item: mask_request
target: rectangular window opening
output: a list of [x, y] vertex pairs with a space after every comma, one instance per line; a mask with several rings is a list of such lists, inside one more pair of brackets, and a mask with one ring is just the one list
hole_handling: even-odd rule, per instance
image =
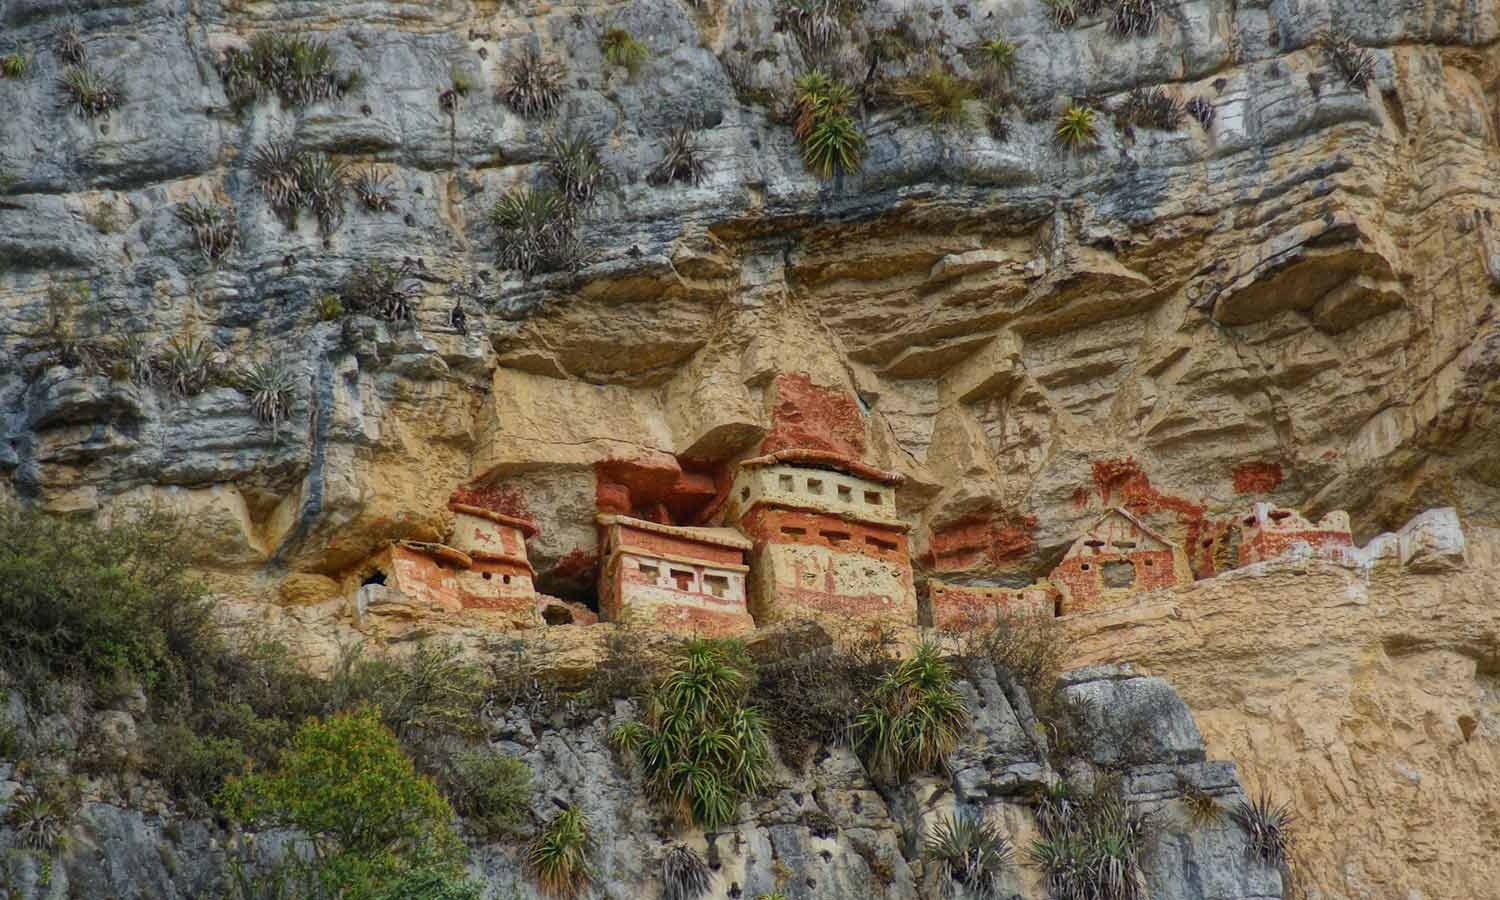
[[837, 485], [837, 491], [838, 499], [844, 502], [852, 502], [852, 489], [846, 485]]
[[867, 535], [866, 540], [867, 544], [878, 549], [886, 551], [894, 551], [898, 549], [898, 545], [894, 542], [881, 539], [872, 535]]
[[806, 532], [804, 528], [792, 526], [782, 526], [780, 530], [783, 535], [792, 536], [802, 536], [806, 534]]
[[819, 479], [807, 479], [807, 491], [812, 494], [821, 495], [823, 492], [823, 482]]
[[821, 535], [833, 544], [841, 544], [846, 542], [850, 539], [851, 535], [847, 532], [827, 530], [822, 530]]
[[779, 476], [778, 481], [780, 489], [784, 491], [792, 491], [794, 486], [792, 476], [787, 474], [783, 474]]
[[703, 581], [704, 583], [705, 592], [717, 598], [723, 598], [727, 596], [729, 585], [728, 577], [710, 574], [705, 574]]
[[875, 491], [867, 491], [864, 495], [866, 505], [877, 506], [882, 505], [883, 501], [882, 493]]
[[675, 568], [670, 570], [671, 577], [675, 583], [676, 588], [681, 591], [691, 591], [694, 586], [695, 577], [693, 571], [681, 570]]
[[660, 569], [655, 565], [642, 562], [637, 564], [640, 572], [650, 580], [654, 582], [660, 578]]

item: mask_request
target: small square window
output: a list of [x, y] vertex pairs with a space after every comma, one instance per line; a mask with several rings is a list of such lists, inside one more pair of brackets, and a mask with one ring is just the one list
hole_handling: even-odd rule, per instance
[[794, 489], [793, 478], [790, 474], [781, 474], [778, 479], [779, 486], [781, 490], [790, 492]]
[[839, 500], [845, 502], [852, 502], [852, 489], [846, 485], [837, 485], [837, 495]]
[[807, 489], [809, 493], [819, 495], [823, 494], [823, 482], [819, 479], [808, 479], [807, 484]]
[[660, 569], [656, 566], [642, 562], [637, 564], [639, 571], [649, 580], [654, 582], [660, 578]]
[[727, 595], [729, 584], [728, 578], [724, 576], [709, 574], [705, 574], [703, 579], [705, 592], [717, 598], [723, 598]]
[[882, 505], [883, 499], [882, 494], [877, 491], [867, 491], [864, 495], [865, 503], [868, 505], [877, 506]]

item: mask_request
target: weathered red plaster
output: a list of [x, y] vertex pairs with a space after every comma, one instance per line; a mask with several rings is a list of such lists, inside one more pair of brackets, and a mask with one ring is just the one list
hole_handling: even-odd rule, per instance
[[483, 483], [473, 483], [457, 487], [449, 498], [449, 503], [456, 503], [488, 510], [517, 518], [531, 520], [531, 516], [524, 496], [520, 490], [512, 486]]
[[579, 548], [571, 551], [559, 559], [551, 574], [557, 578], [570, 581], [577, 580], [593, 580], [593, 575], [599, 564], [598, 555]]
[[699, 461], [681, 461], [668, 454], [656, 453], [630, 459], [608, 459], [595, 464], [596, 482], [596, 508], [598, 512], [632, 516], [660, 524], [693, 525], [705, 521], [705, 512], [728, 495], [730, 477], [724, 465]]
[[617, 539], [622, 547], [641, 550], [649, 554], [684, 557], [718, 564], [737, 565], [744, 563], [743, 550], [643, 530], [623, 525], [617, 525]]
[[961, 571], [987, 566], [997, 566], [1024, 556], [1036, 548], [1034, 534], [1038, 523], [1034, 516], [1019, 517], [980, 515], [970, 517], [933, 529], [929, 538], [928, 562], [938, 571]]
[[1255, 462], [1247, 462], [1235, 467], [1232, 473], [1233, 483], [1235, 492], [1240, 494], [1267, 493], [1272, 491], [1282, 483], [1284, 476], [1282, 467], [1278, 463]]
[[1133, 591], [1138, 593], [1172, 586], [1176, 583], [1171, 550], [1141, 550], [1129, 553], [1103, 552], [1094, 555], [1065, 558], [1047, 578], [1052, 582], [1069, 589], [1071, 599], [1064, 612], [1069, 614], [1095, 608], [1105, 591], [1101, 575], [1104, 565], [1114, 562], [1121, 562], [1133, 565], [1135, 574]]
[[1003, 617], [1014, 615], [1052, 617], [1055, 613], [1059, 595], [1055, 588], [1044, 584], [1012, 589], [991, 587], [974, 587], [951, 585], [935, 581], [931, 585], [930, 598], [934, 627], [947, 631], [966, 631], [993, 625]]
[[857, 459], [862, 458], [865, 447], [865, 431], [864, 416], [855, 397], [849, 392], [815, 385], [807, 373], [785, 373], [777, 376], [772, 385], [775, 401], [772, 413], [772, 426], [761, 447], [762, 454], [791, 449], [826, 451]]
[[831, 514], [772, 507], [758, 506], [741, 520], [741, 529], [760, 547], [767, 543], [819, 546], [842, 553], [853, 553], [909, 567], [909, 552], [907, 535], [897, 528], [850, 520]]
[[1092, 465], [1094, 485], [1103, 506], [1120, 505], [1139, 517], [1164, 512], [1175, 514], [1183, 528], [1184, 548], [1194, 577], [1206, 577], [1213, 574], [1212, 552], [1201, 545], [1207, 527], [1207, 505], [1164, 493], [1152, 486], [1145, 472], [1133, 458], [1095, 461]]

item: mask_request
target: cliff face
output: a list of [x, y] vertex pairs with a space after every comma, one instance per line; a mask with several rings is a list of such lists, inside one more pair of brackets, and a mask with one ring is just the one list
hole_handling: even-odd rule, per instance
[[[970, 128], [930, 127], [885, 101], [858, 110], [869, 148], [861, 170], [823, 181], [806, 172], [783, 112], [809, 53], [773, 0], [543, 4], [174, 0], [57, 4], [15, 0], [0, 5], [5, 39], [31, 58], [27, 74], [0, 80], [0, 493], [82, 514], [156, 501], [191, 517], [203, 538], [202, 567], [228, 595], [244, 600], [324, 599], [357, 563], [393, 539], [441, 540], [454, 487], [484, 479], [542, 527], [528, 548], [541, 590], [588, 601], [599, 558], [594, 516], [606, 496], [689, 521], [746, 455], [812, 445], [904, 475], [896, 496], [922, 584], [927, 578], [1016, 587], [1046, 573], [1085, 522], [1118, 503], [1185, 546], [1197, 576], [1219, 572], [1230, 525], [1254, 499], [1319, 513], [1347, 508], [1360, 539], [1432, 506], [1453, 506], [1472, 528], [1494, 527], [1500, 514], [1500, 321], [1500, 9], [1490, 2], [1163, 3], [1154, 33], [1121, 39], [1096, 16], [1059, 30], [1041, 2], [873, 4], [844, 19], [829, 65], [858, 83], [881, 36], [898, 29], [919, 52], [880, 70], [895, 79], [935, 61], [977, 80], [976, 46], [1002, 34], [1018, 46], [1004, 89], [1004, 140], [977, 120]], [[1211, 608], [1245, 610], [1205, 622], [1177, 601], [1087, 639], [1078, 661], [1135, 660], [1168, 677], [1202, 722], [1209, 749], [1277, 785], [1295, 777], [1318, 888], [1331, 897], [1445, 896], [1444, 868], [1474, 872], [1471, 896], [1484, 894], [1480, 866], [1442, 841], [1449, 810], [1424, 791], [1436, 771], [1481, 846], [1495, 770], [1493, 724], [1463, 705], [1490, 690], [1492, 569], [1426, 577], [1421, 624], [1387, 629], [1407, 590], [1342, 574], [1276, 575]], [[613, 178], [581, 219], [584, 266], [524, 279], [500, 268], [489, 209], [508, 189], [544, 181], [548, 138], [568, 131], [593, 137]], [[266, 97], [236, 113], [218, 72], [226, 51], [270, 30], [321, 36], [364, 84], [298, 109]], [[349, 193], [343, 220], [323, 236], [310, 214], [288, 229], [256, 184], [255, 152], [279, 140], [385, 176], [391, 209], [373, 212]], [[133, 365], [200, 338], [218, 348], [210, 373], [273, 359], [291, 368], [291, 404], [277, 430], [257, 419], [245, 391], [214, 380], [188, 396], [128, 377]], [[414, 324], [319, 315], [321, 299], [362, 264], [406, 262]], [[74, 27], [90, 64], [120, 77], [124, 103], [93, 121], [61, 108], [59, 35]], [[527, 120], [494, 96], [527, 47], [563, 63], [565, 94], [553, 116]], [[1117, 113], [1133, 88], [1158, 86], [1209, 103], [1214, 116], [1169, 130], [1127, 125]], [[209, 260], [178, 213], [195, 197], [234, 209], [239, 238], [221, 259]], [[708, 169], [699, 184], [648, 181], [678, 125], [695, 127]], [[1052, 132], [1070, 98], [1097, 108], [1098, 147], [1065, 151]], [[1334, 28], [1371, 53], [1369, 85], [1352, 86], [1318, 38]], [[623, 27], [650, 50], [636, 74], [603, 60], [600, 39]], [[1243, 683], [1233, 665], [1248, 622], [1289, 643], [1285, 656], [1258, 649]], [[315, 643], [350, 625], [312, 608], [285, 614]], [[1454, 639], [1442, 618], [1460, 593], [1484, 640]], [[92, 368], [58, 350], [70, 340], [111, 348]], [[1338, 614], [1318, 605], [1333, 596], [1367, 598]], [[1240, 591], [1232, 576], [1184, 597]], [[447, 104], [440, 96], [462, 79], [473, 87]]]

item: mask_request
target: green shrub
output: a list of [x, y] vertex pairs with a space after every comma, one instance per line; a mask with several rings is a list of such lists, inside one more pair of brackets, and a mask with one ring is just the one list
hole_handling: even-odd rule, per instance
[[1087, 106], [1075, 104], [1070, 104], [1059, 119], [1055, 131], [1056, 140], [1066, 148], [1076, 150], [1093, 146], [1097, 139], [1094, 110]]
[[696, 185], [706, 176], [707, 168], [704, 148], [698, 141], [694, 130], [685, 125], [673, 129], [668, 135], [662, 160], [654, 166], [648, 176], [648, 182], [658, 186], [677, 181], [689, 182]]
[[1276, 868], [1284, 868], [1289, 864], [1292, 829], [1297, 819], [1287, 803], [1276, 803], [1268, 792], [1262, 791], [1252, 801], [1240, 801], [1230, 813], [1230, 817], [1245, 831], [1247, 839], [1246, 853]]
[[320, 321], [330, 321], [340, 318], [345, 311], [342, 301], [338, 294], [333, 292], [325, 292], [316, 299], [314, 307]]
[[194, 197], [175, 210], [176, 217], [193, 231], [196, 244], [204, 258], [212, 263], [221, 259], [234, 247], [238, 238], [238, 229], [234, 206]]
[[848, 738], [853, 719], [865, 699], [891, 667], [886, 638], [878, 634], [850, 644], [829, 646], [812, 652], [798, 649], [794, 635], [780, 635], [767, 642], [770, 652], [759, 659], [758, 678], [750, 696], [766, 717], [768, 730], [783, 761], [794, 770], [802, 769], [820, 745], [830, 745]]
[[355, 88], [359, 77], [356, 72], [340, 73], [335, 66], [335, 54], [325, 42], [297, 35], [262, 33], [253, 37], [248, 50], [233, 48], [226, 51], [219, 67], [226, 95], [237, 112], [270, 94], [278, 96], [285, 107], [294, 108], [344, 95]]
[[160, 780], [171, 796], [184, 799], [191, 814], [202, 815], [209, 811], [208, 800], [220, 789], [228, 778], [244, 774], [251, 761], [244, 745], [237, 738], [197, 734], [186, 723], [170, 722], [155, 727], [148, 737], [149, 754], [147, 758], [146, 772]]
[[528, 847], [526, 859], [528, 869], [547, 895], [568, 898], [575, 897], [593, 880], [591, 858], [595, 849], [595, 842], [585, 815], [577, 807], [568, 807], [557, 812]]
[[0, 77], [11, 79], [19, 79], [25, 77], [30, 65], [30, 57], [20, 50], [17, 50], [0, 57]]
[[454, 759], [443, 782], [448, 796], [457, 812], [479, 833], [491, 839], [502, 839], [516, 837], [525, 831], [532, 790], [532, 772], [524, 762], [508, 755], [475, 751], [461, 754]]
[[537, 273], [579, 268], [584, 253], [576, 241], [574, 211], [562, 193], [543, 188], [519, 188], [504, 194], [492, 207], [490, 219], [497, 232], [499, 247], [498, 261], [502, 267], [520, 272], [524, 278]]
[[856, 126], [851, 115], [855, 98], [853, 90], [846, 85], [832, 80], [823, 72], [814, 70], [798, 79], [793, 107], [793, 132], [800, 142], [805, 166], [818, 177], [829, 178], [839, 172], [853, 172], [860, 168], [865, 148], [865, 139]]
[[119, 78], [112, 73], [101, 71], [85, 64], [68, 66], [64, 71], [59, 84], [65, 96], [64, 105], [73, 109], [75, 113], [85, 119], [90, 120], [101, 117], [108, 118], [109, 113], [122, 105], [125, 99], [123, 85]]
[[239, 371], [236, 378], [238, 388], [250, 398], [251, 409], [258, 421], [271, 426], [274, 440], [279, 440], [279, 429], [289, 410], [295, 394], [296, 378], [292, 368], [280, 359], [272, 359], [253, 362]]
[[854, 745], [873, 774], [903, 781], [912, 773], [936, 771], [956, 745], [968, 725], [969, 714], [956, 689], [952, 671], [935, 645], [924, 643], [879, 682], [854, 720], [852, 731]]
[[327, 895], [351, 898], [374, 898], [412, 870], [432, 867], [454, 872], [462, 850], [452, 826], [453, 812], [430, 779], [418, 775], [396, 738], [372, 708], [306, 721], [297, 731], [274, 772], [232, 778], [220, 794], [220, 803], [232, 815], [243, 820], [296, 828], [307, 834], [315, 847], [316, 879]]
[[545, 159], [547, 170], [557, 184], [562, 197], [576, 210], [582, 210], [592, 203], [596, 193], [609, 181], [610, 175], [601, 158], [599, 144], [584, 132], [554, 135], [548, 139]]
[[962, 814], [957, 817], [949, 817], [939, 822], [925, 839], [922, 854], [924, 859], [937, 864], [943, 878], [948, 884], [966, 889], [976, 900], [999, 900], [1001, 894], [1000, 877], [1012, 866], [1014, 853], [1009, 841], [995, 825], [973, 815]]
[[505, 103], [515, 112], [526, 118], [537, 118], [550, 114], [561, 102], [565, 70], [560, 63], [544, 57], [533, 47], [528, 46], [523, 53], [509, 59], [505, 65], [507, 78], [500, 88], [497, 98]]
[[993, 624], [964, 631], [954, 635], [959, 644], [959, 659], [971, 679], [977, 679], [981, 673], [972, 664], [986, 661], [998, 670], [1008, 673], [1025, 692], [1030, 706], [1039, 717], [1048, 714], [1057, 680], [1063, 670], [1067, 655], [1066, 636], [1056, 619], [1047, 616], [1029, 615], [999, 607], [994, 612]]
[[482, 885], [474, 882], [446, 868], [423, 868], [410, 871], [394, 881], [383, 891], [377, 895], [376, 900], [483, 900], [486, 896]]
[[337, 289], [337, 298], [343, 312], [369, 316], [391, 322], [409, 322], [415, 319], [414, 307], [421, 287], [414, 279], [411, 265], [405, 261], [395, 268], [378, 260], [362, 264], [350, 270], [340, 282]]
[[701, 856], [686, 845], [679, 844], [672, 847], [662, 859], [662, 879], [665, 887], [664, 900], [698, 900], [710, 892], [713, 881], [713, 873]]
[[761, 711], [745, 704], [750, 687], [749, 662], [738, 642], [697, 640], [686, 645], [678, 659], [676, 669], [655, 688], [648, 702], [644, 721], [623, 724], [610, 736], [613, 746], [638, 759], [645, 772], [648, 789], [675, 819], [714, 829], [732, 820], [739, 802], [760, 793], [768, 783], [770, 758]]
[[477, 663], [464, 659], [457, 646], [435, 642], [420, 642], [409, 653], [397, 658], [366, 662], [361, 677], [370, 688], [361, 698], [378, 706], [386, 723], [404, 740], [427, 734], [447, 734], [476, 737], [482, 732], [482, 710], [491, 685], [491, 678], [487, 669]]
[[893, 89], [894, 95], [933, 126], [963, 127], [972, 123], [965, 107], [965, 103], [975, 97], [975, 90], [971, 83], [954, 75], [936, 63], [920, 74], [897, 81]]
[[635, 39], [627, 30], [613, 26], [606, 31], [600, 43], [600, 48], [607, 62], [627, 69], [632, 78], [636, 75], [640, 67], [650, 57], [648, 48]]

